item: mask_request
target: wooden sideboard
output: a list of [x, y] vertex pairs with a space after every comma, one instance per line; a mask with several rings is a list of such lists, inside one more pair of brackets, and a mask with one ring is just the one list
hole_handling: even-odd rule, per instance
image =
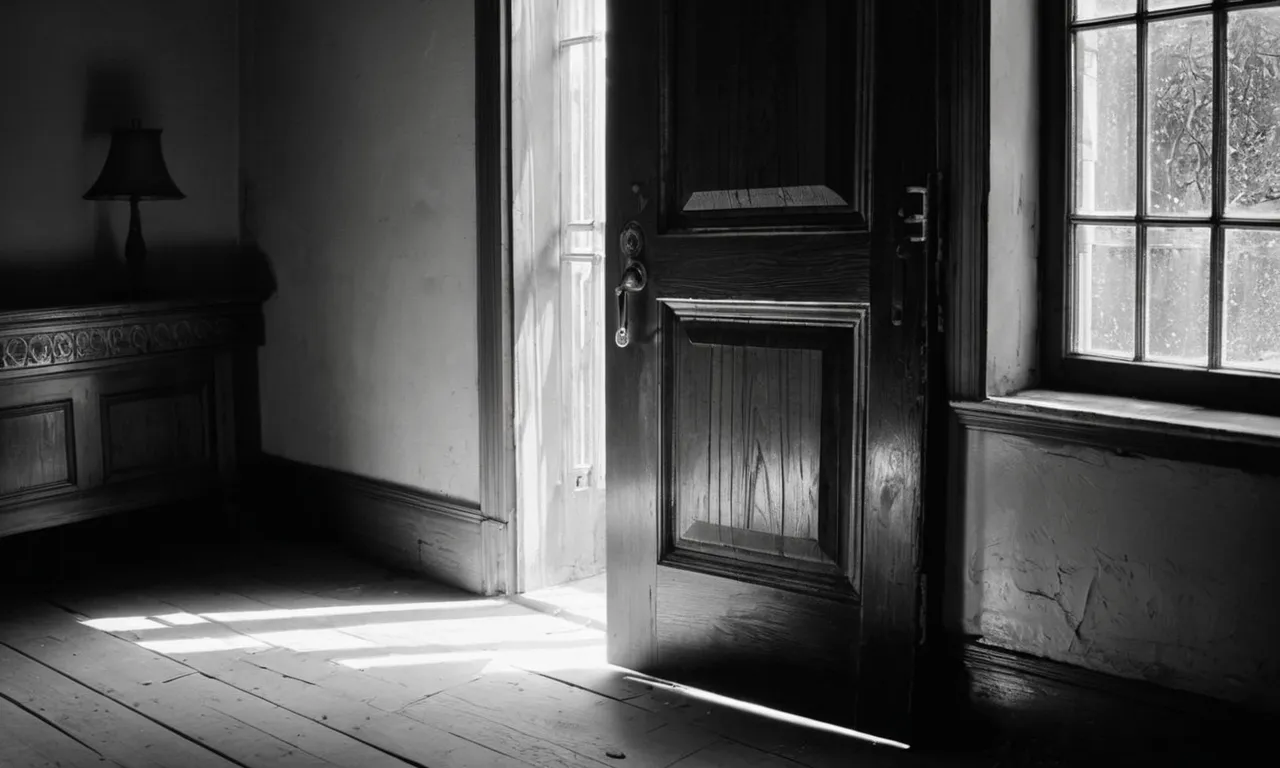
[[247, 526], [239, 503], [240, 465], [256, 458], [259, 448], [256, 353], [264, 338], [260, 300], [224, 298], [108, 304], [0, 312], [0, 537], [105, 515], [198, 500], [216, 500], [233, 532]]

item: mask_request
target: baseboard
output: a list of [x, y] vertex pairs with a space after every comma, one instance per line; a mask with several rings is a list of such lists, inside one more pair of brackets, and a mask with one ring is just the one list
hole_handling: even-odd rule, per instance
[[1123, 678], [974, 642], [965, 642], [955, 650], [964, 669], [970, 706], [1000, 732], [1024, 731], [1053, 732], [1070, 739], [1083, 732], [1100, 741], [1113, 738], [1150, 743], [1204, 739], [1206, 743], [1232, 741], [1235, 745], [1257, 733], [1268, 733], [1277, 723], [1277, 717], [1233, 703], [1160, 686], [1149, 682]]
[[253, 468], [259, 519], [265, 527], [276, 532], [336, 539], [387, 567], [414, 572], [477, 594], [490, 595], [505, 593], [508, 551], [506, 523], [482, 516], [478, 503], [449, 497], [429, 491], [268, 455]]

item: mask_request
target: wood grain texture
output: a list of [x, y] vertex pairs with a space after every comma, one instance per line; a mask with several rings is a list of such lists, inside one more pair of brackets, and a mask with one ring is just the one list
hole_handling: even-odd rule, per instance
[[990, 0], [953, 0], [943, 4], [946, 34], [943, 39], [945, 97], [939, 101], [946, 132], [944, 165], [946, 177], [945, 239], [945, 285], [940, 295], [946, 297], [945, 320], [947, 390], [951, 399], [980, 399], [986, 396], [987, 251], [987, 212], [990, 175]]
[[558, 746], [555, 765], [593, 766], [621, 761], [645, 768], [661, 768], [714, 742], [717, 737], [708, 732], [671, 724], [653, 713], [529, 673], [485, 675], [406, 709], [405, 714], [424, 721], [455, 720], [460, 713], [472, 721], [471, 735], [478, 740], [491, 738], [494, 730], [523, 734], [523, 738], [508, 735], [508, 739], [521, 747], [512, 755], [535, 765], [546, 765], [553, 745]]
[[[874, 121], [875, 145], [866, 155], [857, 131], [826, 132], [845, 146], [828, 149], [827, 159], [842, 158], [828, 179], [847, 171], [868, 184], [866, 229], [844, 222], [763, 217], [755, 207], [735, 210], [742, 218], [694, 228], [673, 214], [692, 156], [681, 148], [686, 131], [715, 172], [730, 168], [719, 189], [783, 185], [776, 172], [810, 149], [790, 145], [810, 137], [787, 128], [788, 115], [760, 115], [706, 138], [681, 110], [681, 78], [697, 78], [687, 61], [704, 62], [703, 53], [678, 60], [689, 31], [675, 22], [688, 5], [618, 2], [611, 5], [609, 47], [609, 243], [631, 221], [643, 230], [649, 284], [636, 303], [631, 346], [609, 351], [609, 620], [611, 660], [643, 671], [665, 663], [669, 625], [676, 615], [687, 673], [703, 645], [702, 661], [719, 660], [721, 684], [753, 687], [758, 701], [825, 699], [853, 722], [855, 689], [861, 706], [856, 717], [887, 735], [908, 731], [918, 612], [918, 530], [921, 520], [929, 275], [935, 265], [930, 248], [906, 250], [899, 215], [907, 186], [926, 184], [936, 169], [934, 63], [935, 2], [828, 4], [826, 12], [847, 13], [854, 28], [818, 32], [791, 18], [769, 25], [771, 11], [758, 4], [716, 4], [725, 40], [708, 42], [708, 51], [725, 50], [729, 70], [736, 61], [740, 94], [714, 94], [753, 114], [775, 94], [787, 92], [787, 61], [751, 61], [741, 40], [768, 40], [780, 31], [805, 29], [809, 56], [843, 33], [827, 80], [856, 83], [860, 71], [874, 71], [876, 77], [848, 93], [825, 88], [826, 110], [848, 110], [855, 120]], [[865, 325], [868, 365], [855, 367], [836, 389], [867, 406], [837, 414], [826, 398], [821, 411], [824, 424], [868, 424], [865, 437], [852, 430], [836, 439], [838, 448], [821, 454], [819, 478], [834, 477], [848, 536], [834, 535], [857, 566], [839, 577], [865, 594], [860, 615], [853, 590], [824, 602], [783, 573], [769, 572], [776, 585], [763, 584], [764, 566], [712, 569], [704, 552], [660, 551], [654, 537], [675, 496], [665, 484], [680, 475], [668, 447], [692, 439], [670, 417], [681, 409], [711, 418], [712, 408], [679, 401], [702, 390], [673, 388], [682, 368], [677, 307], [710, 306], [717, 302], [732, 304], [736, 320], [764, 324], [775, 319], [779, 307], [813, 303], [870, 306]], [[806, 643], [848, 649], [847, 673], [834, 676], [813, 669], [785, 678], [796, 685], [788, 696], [754, 673], [750, 663], [732, 664], [735, 634], [717, 626], [721, 616], [748, 631], [772, 609], [811, 602], [843, 620], [832, 622], [793, 616]], [[775, 646], [771, 668], [803, 667], [804, 655], [794, 643]], [[776, 167], [757, 179], [733, 163], [756, 163], [765, 154]], [[624, 268], [618, 253], [609, 253], [608, 272], [615, 280]], [[746, 659], [757, 637], [746, 631], [738, 637]], [[820, 6], [803, 2], [780, 13], [804, 13]], [[774, 503], [765, 529], [782, 518]], [[856, 391], [854, 381], [865, 371], [866, 389]], [[751, 318], [751, 300], [760, 302], [760, 316]], [[709, 517], [713, 484], [706, 480]], [[895, 277], [905, 295], [893, 295]], [[730, 471], [729, 488], [741, 481]], [[752, 375], [743, 363], [737, 376]]]
[[52, 486], [74, 486], [74, 436], [70, 402], [50, 403], [0, 410], [0, 497], [47, 489]]
[[0, 646], [0, 697], [36, 714], [94, 752], [130, 768], [165, 768], [177, 764], [190, 768], [230, 768], [235, 764], [165, 728], [142, 715], [4, 646]]
[[[606, 354], [607, 494], [607, 652], [610, 663], [630, 669], [642, 670], [656, 663], [655, 605], [660, 491], [657, 481], [660, 431], [655, 415], [662, 399], [659, 387], [660, 359], [646, 348], [658, 343], [659, 312], [651, 300], [632, 301], [634, 309], [629, 321], [636, 341], [625, 349], [610, 345]], [[650, 4], [610, 0], [607, 5], [608, 27], [606, 35], [608, 94], [607, 103], [606, 282], [615, 285], [626, 266], [615, 243], [627, 222], [636, 220], [648, 234], [657, 232], [657, 203], [660, 191], [658, 138], [650, 122], [635, 119], [637, 104], [643, 113], [653, 115], [659, 103], [658, 58], [661, 31], [658, 17]], [[651, 254], [645, 253], [645, 262], [651, 264]]]
[[361, 765], [402, 768], [407, 764], [360, 742], [340, 737], [335, 731], [262, 699], [195, 672], [190, 667], [77, 623], [67, 613], [26, 603], [21, 610], [26, 622], [20, 625], [10, 621], [0, 623], [0, 642], [36, 661], [59, 670], [82, 685], [166, 727], [184, 732], [216, 753], [242, 765], [312, 766], [323, 765]]
[[658, 570], [658, 620], [659, 669], [678, 681], [846, 726], [853, 722], [854, 710], [848, 692], [856, 682], [856, 642], [859, 619], [858, 606], [715, 576], [660, 566]]
[[[861, 100], [869, 90], [868, 27], [862, 23], [863, 4], [809, 0], [784, 6], [765, 4], [746, 5], [726, 0], [707, 3], [664, 3], [663, 14], [667, 32], [662, 57], [665, 109], [672, 119], [663, 150], [673, 172], [664, 171], [663, 210], [672, 229], [714, 226], [740, 227], [818, 224], [841, 227], [864, 227], [868, 218], [870, 114]], [[740, 202], [750, 189], [773, 205]], [[805, 193], [815, 187], [827, 190], [821, 197]], [[790, 195], [768, 194], [781, 188], [794, 191]]]
[[[6, 456], [0, 467], [0, 536], [193, 498], [218, 488], [220, 479], [230, 481], [239, 462], [251, 460], [257, 449], [256, 401], [256, 389], [242, 384], [258, 377], [253, 347], [262, 341], [261, 308], [248, 297], [224, 297], [0, 312], [0, 331], [7, 361], [0, 371], [0, 449]], [[34, 413], [55, 403], [61, 404], [37, 425], [34, 421], [5, 419], [3, 414]], [[220, 378], [215, 378], [214, 358], [225, 359]]]
[[22, 768], [122, 768], [122, 764], [106, 759], [98, 752], [77, 741], [36, 715], [0, 697], [0, 765]]
[[[815, 350], [727, 346], [696, 346], [686, 341], [676, 348], [674, 450], [676, 543], [688, 535], [695, 521], [709, 523], [727, 534], [725, 556], [731, 557], [736, 546], [761, 551], [749, 541], [757, 539], [766, 544], [764, 552], [786, 557], [785, 538], [818, 542], [819, 534], [823, 377], [821, 352]], [[735, 546], [733, 532], [749, 531], [770, 536], [745, 538]], [[821, 548], [808, 556], [822, 558]]]

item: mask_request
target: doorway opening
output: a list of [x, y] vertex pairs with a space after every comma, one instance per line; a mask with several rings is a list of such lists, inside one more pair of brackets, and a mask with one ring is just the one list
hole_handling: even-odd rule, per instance
[[602, 625], [605, 620], [605, 505], [604, 360], [607, 338], [605, 287], [605, 0], [512, 0], [511, 9], [512, 236], [515, 393], [517, 562], [515, 592], [521, 602]]

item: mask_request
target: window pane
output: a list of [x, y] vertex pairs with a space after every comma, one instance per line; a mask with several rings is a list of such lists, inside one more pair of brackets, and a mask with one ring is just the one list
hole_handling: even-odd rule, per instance
[[1147, 169], [1150, 213], [1158, 215], [1209, 215], [1212, 203], [1213, 64], [1212, 19], [1208, 15], [1150, 24], [1148, 34], [1148, 55], [1147, 106], [1148, 112]]
[[1225, 367], [1259, 369], [1280, 372], [1280, 230], [1231, 230], [1226, 231], [1224, 327], [1223, 363]]
[[1080, 213], [1132, 214], [1135, 210], [1137, 167], [1137, 70], [1135, 27], [1128, 25], [1081, 32], [1075, 35], [1075, 196], [1075, 210]]
[[1147, 231], [1147, 280], [1146, 357], [1151, 360], [1192, 365], [1208, 365], [1210, 266], [1210, 230], [1206, 228], [1152, 228]]
[[1232, 12], [1229, 17], [1227, 53], [1228, 57], [1228, 157], [1226, 209], [1229, 214], [1257, 217], [1280, 217], [1280, 65], [1280, 7]]
[[1085, 20], [1125, 14], [1132, 14], [1136, 12], [1136, 0], [1076, 0], [1076, 19]]
[[589, 35], [603, 31], [603, 18], [604, 12], [602, 0], [563, 0], [564, 3], [561, 10], [561, 33], [563, 38], [570, 38]]
[[570, 46], [561, 50], [564, 61], [561, 98], [564, 110], [561, 130], [564, 151], [562, 184], [565, 185], [566, 201], [564, 213], [570, 221], [591, 221], [594, 217], [595, 179], [593, 158], [595, 133], [594, 84], [592, 80], [594, 73], [592, 54], [594, 44], [589, 43]]
[[1209, 0], [1148, 0], [1148, 10], [1161, 10], [1202, 5], [1206, 6], [1210, 4]]
[[1075, 229], [1075, 351], [1079, 353], [1134, 358], [1136, 270], [1136, 241], [1134, 228], [1082, 225]]

